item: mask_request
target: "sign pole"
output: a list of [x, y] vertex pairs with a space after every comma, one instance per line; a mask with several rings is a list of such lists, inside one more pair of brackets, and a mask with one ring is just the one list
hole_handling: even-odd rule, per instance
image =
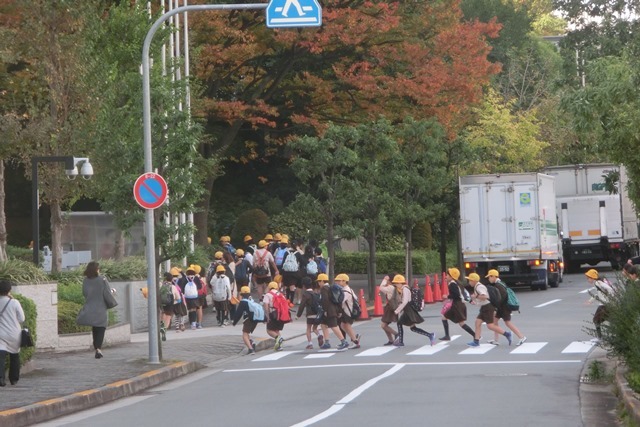
[[[266, 9], [267, 3], [260, 4], [241, 4], [191, 5], [179, 7], [167, 12], [157, 19], [149, 30], [144, 40], [142, 53], [143, 89], [143, 126], [144, 160], [144, 172], [153, 173], [152, 154], [151, 129], [150, 73], [150, 50], [151, 42], [156, 32], [168, 19], [177, 14], [191, 11], [257, 9]], [[144, 228], [146, 239], [146, 247], [148, 302], [149, 346], [149, 353], [148, 362], [154, 364], [159, 364], [158, 316], [157, 297], [157, 282], [156, 278], [157, 270], [155, 251], [154, 214], [153, 209], [147, 209], [145, 213], [145, 223]]]

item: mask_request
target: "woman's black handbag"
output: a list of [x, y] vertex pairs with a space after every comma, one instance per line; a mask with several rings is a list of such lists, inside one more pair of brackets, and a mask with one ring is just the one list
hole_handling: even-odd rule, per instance
[[30, 332], [27, 328], [23, 328], [21, 332], [21, 342], [20, 346], [23, 347], [32, 347], [35, 345], [34, 344], [31, 333]]

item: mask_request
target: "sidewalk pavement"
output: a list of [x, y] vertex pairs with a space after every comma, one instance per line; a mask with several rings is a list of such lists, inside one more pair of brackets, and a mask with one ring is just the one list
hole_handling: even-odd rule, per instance
[[[147, 333], [133, 334], [130, 343], [103, 348], [103, 359], [95, 359], [89, 336], [86, 351], [67, 353], [36, 353], [32, 361], [32, 371], [21, 374], [20, 380], [16, 386], [8, 385], [0, 390], [0, 426], [20, 427], [30, 425], [91, 408], [124, 397], [136, 394], [146, 389], [191, 373], [201, 368], [214, 366], [230, 358], [239, 357], [247, 352], [242, 340], [242, 322], [235, 326], [217, 327], [214, 313], [208, 307], [204, 312], [203, 329], [180, 332], [173, 330], [167, 332], [167, 341], [161, 343], [163, 361], [159, 364], [148, 364], [149, 349]], [[282, 337], [296, 345], [306, 330], [305, 318], [286, 324]], [[253, 337], [258, 350], [271, 349], [275, 342], [267, 334], [263, 323], [257, 327]]]

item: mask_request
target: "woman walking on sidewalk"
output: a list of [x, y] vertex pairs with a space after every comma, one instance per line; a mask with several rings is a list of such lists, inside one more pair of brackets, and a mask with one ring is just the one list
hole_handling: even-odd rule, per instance
[[5, 377], [5, 363], [6, 355], [9, 354], [9, 379], [11, 384], [14, 385], [18, 382], [20, 371], [20, 359], [19, 355], [21, 336], [21, 325], [25, 320], [25, 316], [22, 308], [20, 302], [9, 295], [12, 286], [10, 281], [5, 280], [0, 280], [0, 387], [6, 386]]
[[95, 358], [98, 359], [104, 357], [101, 351], [108, 322], [108, 309], [116, 306], [117, 302], [112, 294], [115, 293], [115, 289], [111, 289], [105, 277], [99, 275], [99, 263], [92, 261], [88, 263], [84, 272], [83, 289], [83, 295], [85, 299], [85, 303], [78, 315], [77, 320], [77, 324], [92, 327], [93, 346], [95, 350]]

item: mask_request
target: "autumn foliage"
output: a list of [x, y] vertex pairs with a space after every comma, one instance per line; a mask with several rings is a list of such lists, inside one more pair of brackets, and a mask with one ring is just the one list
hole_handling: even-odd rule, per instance
[[486, 38], [496, 37], [500, 28], [498, 23], [463, 22], [458, 1], [349, 1], [327, 0], [323, 2], [323, 26], [318, 28], [275, 30], [265, 27], [263, 11], [210, 12], [190, 15], [194, 44], [199, 47], [195, 68], [197, 76], [204, 85], [204, 100], [196, 106], [197, 114], [205, 118], [223, 150], [229, 147], [243, 129], [247, 133], [260, 130], [267, 141], [281, 141], [294, 134], [321, 134], [329, 123], [357, 123], [384, 116], [393, 121], [408, 116], [419, 118], [437, 117], [452, 136], [468, 121], [470, 108], [481, 99], [482, 89], [500, 68], [486, 59], [490, 48]]

